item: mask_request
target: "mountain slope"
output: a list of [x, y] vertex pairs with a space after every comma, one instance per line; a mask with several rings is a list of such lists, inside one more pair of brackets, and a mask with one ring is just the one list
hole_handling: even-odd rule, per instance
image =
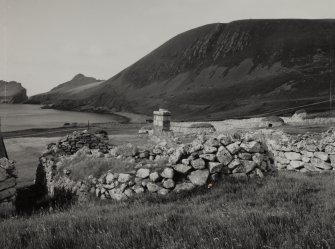
[[11, 104], [23, 103], [28, 100], [26, 88], [22, 87], [21, 83], [20, 83], [13, 81], [8, 82], [0, 80], [0, 103], [13, 103]]
[[90, 97], [94, 94], [96, 89], [105, 81], [101, 80], [98, 80], [92, 77], [88, 77], [82, 74], [77, 74], [74, 78], [69, 81], [59, 85], [46, 93], [35, 95], [29, 98], [28, 103], [37, 104], [51, 104], [61, 109], [72, 109], [78, 106], [82, 106], [90, 101]]
[[289, 107], [313, 103], [323, 100], [329, 96], [329, 61], [330, 45], [335, 47], [335, 20], [245, 20], [224, 24], [210, 24], [183, 33], [173, 38], [137, 62], [110, 79], [98, 85], [85, 98], [71, 97], [74, 101], [73, 106], [87, 105], [100, 106], [105, 106], [114, 110], [124, 110], [138, 113], [151, 114], [153, 110], [162, 107], [170, 109], [176, 119], [194, 119], [203, 118], [214, 119], [259, 114]]

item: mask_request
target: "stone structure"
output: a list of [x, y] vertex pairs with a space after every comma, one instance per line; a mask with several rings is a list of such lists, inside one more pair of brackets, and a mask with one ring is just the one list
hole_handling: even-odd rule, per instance
[[[225, 135], [213, 136], [201, 135], [192, 142], [187, 144], [175, 144], [170, 146], [161, 142], [149, 149], [138, 148], [134, 146], [128, 145], [114, 147], [106, 153], [98, 155], [95, 150], [91, 150], [85, 147], [80, 149], [70, 157], [75, 161], [80, 159], [84, 161], [85, 156], [89, 157], [103, 157], [103, 160], [113, 160], [118, 159], [137, 164], [132, 171], [115, 173], [109, 171], [105, 172], [99, 177], [89, 176], [85, 179], [75, 180], [71, 179], [71, 170], [65, 167], [72, 163], [62, 164], [62, 156], [58, 156], [51, 150], [42, 157], [40, 167], [44, 169], [44, 176], [40, 179], [48, 179], [43, 183], [51, 195], [61, 192], [65, 194], [71, 193], [75, 197], [82, 198], [91, 193], [102, 199], [126, 200], [136, 194], [149, 192], [165, 195], [171, 192], [179, 192], [193, 189], [197, 187], [205, 186], [209, 188], [217, 181], [228, 176], [247, 179], [251, 177], [262, 177], [268, 172], [272, 170], [266, 152], [259, 141], [241, 138], [238, 134], [233, 136]], [[155, 162], [163, 162], [163, 167]], [[53, 154], [52, 158], [47, 154]]]
[[161, 109], [157, 110], [159, 111], [154, 111], [153, 114], [153, 134], [158, 136], [165, 135], [171, 133], [170, 127], [171, 117], [171, 112], [167, 111], [169, 110]]
[[304, 172], [318, 172], [335, 170], [335, 138], [334, 127], [326, 132], [321, 134], [312, 134], [308, 133], [303, 135], [292, 136], [279, 132], [271, 134], [266, 138], [266, 143], [268, 150], [269, 157], [273, 159], [275, 167], [279, 170], [290, 170]]
[[93, 151], [98, 157], [107, 153], [109, 153], [109, 151], [112, 147], [109, 143], [108, 137], [106, 132], [92, 133], [85, 131], [77, 131], [61, 139], [56, 143], [49, 144], [47, 149], [42, 155], [39, 160], [39, 164], [37, 168], [35, 181], [35, 185], [37, 188], [41, 196], [46, 195], [53, 196], [55, 191], [54, 185], [56, 172], [60, 165], [58, 163], [61, 157], [73, 155], [77, 152], [82, 149], [89, 150], [91, 154]]
[[4, 142], [2, 136], [0, 136], [0, 215], [7, 215], [13, 213], [15, 210], [15, 206], [14, 204], [16, 196], [16, 183], [17, 173], [15, 167], [15, 162], [8, 159], [8, 157]]
[[267, 127], [269, 128], [274, 127], [278, 127], [284, 125], [284, 120], [282, 118], [275, 116], [269, 116], [271, 117], [266, 117], [261, 120], [260, 128], [261, 127]]
[[[85, 157], [102, 157], [106, 160], [122, 160], [136, 164], [133, 170], [126, 172], [120, 172], [116, 173], [111, 171], [103, 172], [99, 177], [89, 176], [78, 181], [71, 178], [71, 171], [62, 164], [61, 156], [56, 156], [51, 148], [41, 159], [46, 177], [45, 186], [48, 190], [56, 191], [64, 191], [80, 198], [86, 197], [90, 194], [102, 199], [126, 200], [137, 194], [148, 193], [156, 193], [160, 195], [165, 195], [171, 192], [189, 191], [197, 187], [210, 187], [222, 178], [231, 177], [246, 179], [254, 177], [263, 177], [267, 174], [280, 170], [286, 170], [304, 172], [319, 172], [335, 170], [335, 128], [321, 134], [309, 134], [294, 136], [287, 135], [279, 131], [264, 129], [253, 133], [224, 135], [199, 135], [192, 143], [171, 145], [161, 142], [149, 148], [138, 148], [130, 144], [116, 147], [104, 152], [84, 147], [78, 150], [72, 155], [74, 161], [80, 159], [85, 161]], [[52, 158], [46, 155], [54, 154]]]

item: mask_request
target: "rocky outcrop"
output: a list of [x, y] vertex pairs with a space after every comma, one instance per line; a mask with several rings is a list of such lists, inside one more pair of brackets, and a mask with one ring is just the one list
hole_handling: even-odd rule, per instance
[[27, 101], [28, 100], [26, 88], [22, 87], [21, 83], [20, 83], [13, 81], [8, 82], [0, 80], [0, 103], [9, 103], [14, 104], [23, 103]]
[[14, 210], [15, 212], [15, 205], [14, 205], [16, 194], [16, 183], [17, 173], [15, 167], [15, 162], [6, 158], [1, 158], [0, 161], [0, 216], [3, 215], [7, 215], [13, 213]]

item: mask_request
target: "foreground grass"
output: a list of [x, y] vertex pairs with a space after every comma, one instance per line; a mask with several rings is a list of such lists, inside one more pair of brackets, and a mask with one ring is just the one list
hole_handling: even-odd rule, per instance
[[246, 182], [240, 180], [228, 179], [209, 190], [205, 189], [177, 195], [173, 194], [167, 197], [158, 197], [150, 195], [123, 203], [107, 202], [91, 202], [87, 204], [73, 206], [69, 210], [38, 214], [28, 217], [18, 217], [5, 220], [0, 223], [0, 248], [152, 248], [335, 248], [335, 174], [305, 175], [290, 173], [261, 179], [253, 179]]

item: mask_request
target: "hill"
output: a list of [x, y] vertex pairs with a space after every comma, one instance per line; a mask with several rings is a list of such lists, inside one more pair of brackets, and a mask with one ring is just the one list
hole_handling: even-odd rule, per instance
[[28, 103], [35, 104], [42, 104], [53, 105], [53, 107], [60, 109], [67, 109], [71, 110], [78, 106], [84, 107], [83, 106], [90, 101], [90, 98], [94, 92], [104, 81], [92, 77], [88, 77], [82, 74], [78, 74], [69, 81], [59, 85], [46, 93], [35, 95], [29, 98]]
[[[162, 107], [171, 110], [175, 118], [184, 120], [193, 119], [220, 119], [224, 118], [257, 115], [294, 106], [299, 106], [323, 101], [329, 98], [329, 79], [334, 76], [330, 72], [330, 47], [335, 47], [335, 20], [281, 20], [247, 20], [237, 21], [225, 24], [219, 23], [206, 25], [183, 33], [171, 39], [152, 52], [110, 79], [94, 86], [88, 91], [79, 92], [62, 96], [60, 101], [50, 97], [50, 93], [31, 98], [40, 102], [58, 102], [59, 106], [63, 108], [67, 106], [74, 109], [84, 105], [91, 105], [97, 107], [106, 107], [118, 111], [125, 111], [150, 115], [155, 108]], [[308, 111], [315, 110], [324, 110], [328, 104], [305, 107]]]
[[19, 103], [23, 103], [28, 100], [26, 88], [22, 87], [21, 83], [20, 83], [13, 81], [8, 82], [0, 80], [0, 103], [10, 103], [14, 104]]

